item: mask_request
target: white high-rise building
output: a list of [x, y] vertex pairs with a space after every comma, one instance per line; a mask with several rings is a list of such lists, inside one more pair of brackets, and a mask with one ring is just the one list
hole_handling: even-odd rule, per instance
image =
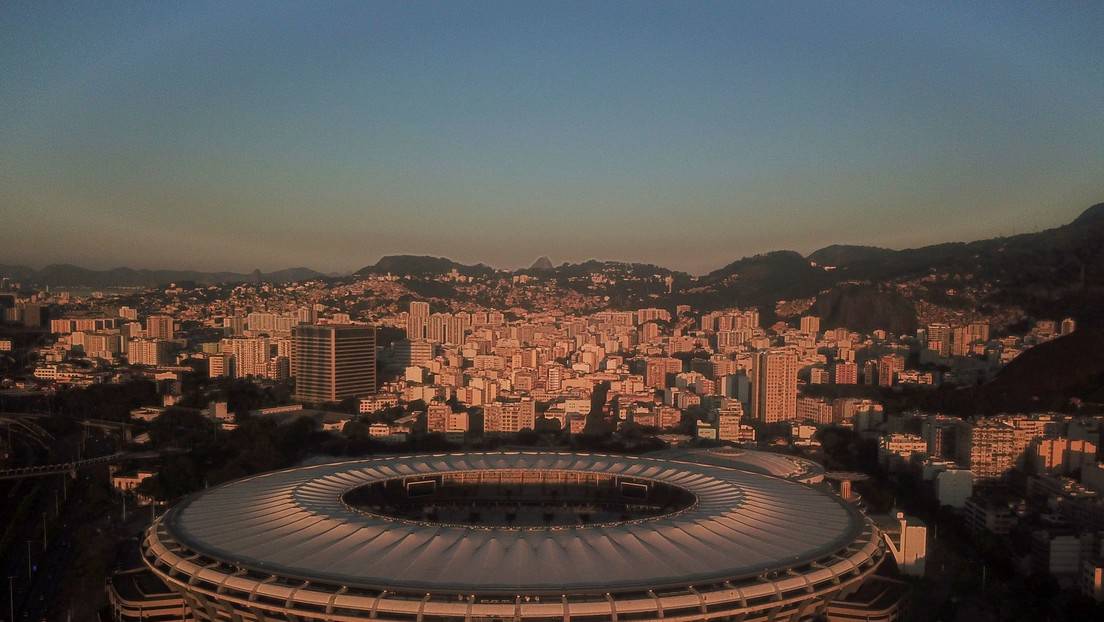
[[127, 360], [132, 365], [144, 365], [153, 366], [166, 365], [170, 363], [171, 347], [169, 342], [161, 339], [138, 338], [128, 341]]
[[408, 340], [413, 341], [423, 340], [427, 338], [428, 334], [428, 323], [430, 312], [429, 303], [420, 301], [412, 301], [409, 306], [406, 329]]
[[780, 349], [757, 353], [754, 364], [753, 403], [753, 418], [766, 423], [796, 420], [797, 376], [798, 359], [796, 354], [789, 350]]
[[272, 356], [269, 339], [263, 337], [251, 338], [237, 337], [233, 338], [224, 338], [220, 343], [220, 353], [234, 357], [233, 374], [234, 378], [259, 377], [268, 377], [268, 363]]
[[800, 320], [800, 328], [801, 332], [814, 337], [818, 335], [820, 331], [820, 318], [816, 316], [803, 316]]

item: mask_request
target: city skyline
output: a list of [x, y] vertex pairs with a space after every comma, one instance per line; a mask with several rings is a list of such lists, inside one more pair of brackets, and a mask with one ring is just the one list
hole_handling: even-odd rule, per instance
[[652, 263], [699, 274], [743, 256], [784, 248], [806, 253], [831, 243], [859, 243], [896, 248], [1036, 231], [1068, 222], [1085, 206], [1099, 201], [1102, 131], [1094, 105], [1104, 94], [1096, 27], [1104, 17], [1099, 3], [1055, 9], [1043, 6], [908, 7], [861, 3], [842, 7], [602, 5], [484, 5], [463, 11], [443, 5], [347, 5], [326, 14], [293, 5], [172, 6], [46, 7], [5, 4], [0, 69], [4, 73], [0, 203], [22, 218], [0, 232], [4, 263], [243, 271], [303, 265], [325, 272], [349, 272], [388, 254], [425, 254], [505, 268], [525, 267], [541, 254], [570, 263], [593, 258]]
[[[934, 249], [948, 245], [982, 243], [995, 240], [1008, 239], [1018, 236], [1047, 235], [1067, 227], [1076, 227], [1081, 220], [1098, 218], [1104, 211], [1104, 203], [1097, 203], [1084, 210], [1072, 221], [1059, 223], [1055, 226], [985, 239], [945, 240], [922, 246], [893, 248], [867, 244], [830, 243], [805, 253], [783, 248], [768, 249], [759, 253], [733, 256], [722, 264], [705, 268], [699, 272], [687, 272], [664, 265], [606, 257], [588, 257], [574, 261], [552, 258], [547, 255], [536, 256], [533, 261], [523, 262], [515, 266], [494, 265], [478, 259], [459, 261], [452, 257], [430, 255], [416, 252], [381, 255], [349, 270], [317, 271], [310, 265], [296, 266], [278, 265], [262, 270], [258, 267], [237, 269], [220, 267], [204, 270], [191, 265], [151, 266], [138, 264], [126, 265], [76, 265], [60, 261], [54, 261], [32, 265], [0, 262], [0, 269], [6, 268], [16, 278], [25, 268], [34, 271], [57, 267], [73, 267], [94, 274], [112, 274], [114, 270], [145, 272], [152, 274], [180, 273], [179, 279], [187, 279], [187, 274], [241, 278], [260, 269], [264, 278], [285, 272], [290, 280], [308, 279], [313, 271], [318, 276], [341, 277], [353, 276], [362, 270], [376, 268], [381, 262], [397, 258], [444, 260], [460, 266], [475, 268], [481, 267], [511, 273], [524, 271], [548, 260], [554, 269], [594, 261], [607, 264], [634, 264], [644, 266], [650, 265], [677, 273], [681, 272], [695, 278], [708, 276], [729, 267], [731, 263], [779, 252], [796, 252], [803, 256], [813, 256], [819, 251], [829, 250], [833, 247], [849, 247], [876, 249], [894, 252], [907, 252], [923, 249]], [[78, 282], [65, 285], [82, 285]], [[33, 274], [26, 277], [35, 280]]]
[[0, 620], [92, 622], [325, 620], [391, 622], [1074, 622], [1104, 619], [1104, 65], [1104, 1], [947, 3], [606, 0], [602, 2], [302, 0], [57, 3], [11, 0], [0, 2], [0, 492]]

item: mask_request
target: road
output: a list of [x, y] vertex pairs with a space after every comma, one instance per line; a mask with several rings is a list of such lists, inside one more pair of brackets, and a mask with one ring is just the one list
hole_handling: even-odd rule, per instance
[[[74, 481], [68, 473], [29, 479], [0, 482], [0, 497], [6, 497], [5, 526], [11, 530], [9, 545], [0, 566], [4, 573], [0, 580], [5, 582], [12, 576], [11, 586], [14, 598], [9, 602], [7, 585], [2, 586], [0, 620], [8, 622], [12, 608], [17, 622], [38, 622], [42, 620], [66, 619], [71, 607], [73, 621], [95, 620], [95, 604], [87, 603], [93, 611], [81, 611], [82, 603], [58, 602], [70, 587], [66, 583], [66, 576], [74, 570], [73, 563], [81, 557], [81, 549], [97, 543], [77, 539], [79, 530], [86, 532], [91, 524], [107, 537], [117, 521], [116, 508], [120, 499], [111, 495], [107, 463], [102, 463], [84, 469]], [[113, 439], [89, 438], [88, 453], [114, 453], [116, 449]], [[13, 520], [18, 507], [24, 508], [21, 520]], [[65, 609], [58, 615], [58, 606]]]

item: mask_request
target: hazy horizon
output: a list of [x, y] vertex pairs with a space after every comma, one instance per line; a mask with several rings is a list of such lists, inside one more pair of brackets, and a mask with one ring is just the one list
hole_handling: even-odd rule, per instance
[[[378, 256], [347, 269], [324, 270], [308, 264], [287, 265], [264, 268], [256, 266], [249, 268], [198, 268], [186, 265], [149, 266], [145, 265], [108, 265], [100, 266], [61, 261], [53, 261], [40, 264], [29, 264], [25, 262], [6, 262], [0, 256], [0, 265], [22, 265], [39, 271], [50, 265], [72, 265], [86, 269], [102, 271], [117, 269], [147, 270], [151, 271], [166, 270], [209, 272], [224, 272], [246, 274], [258, 269], [265, 273], [294, 269], [306, 268], [328, 275], [348, 275], [367, 267], [373, 266], [386, 256], [414, 256], [444, 258], [460, 264], [472, 266], [482, 264], [494, 269], [512, 271], [530, 268], [539, 258], [548, 258], [556, 268], [566, 263], [575, 264], [592, 261], [650, 264], [676, 271], [686, 272], [692, 276], [701, 276], [741, 259], [765, 253], [793, 251], [805, 256], [829, 246], [858, 246], [877, 247], [892, 250], [909, 250], [921, 246], [895, 247], [847, 242], [831, 242], [805, 251], [795, 249], [777, 248], [735, 255], [721, 264], [698, 271], [687, 271], [654, 262], [612, 257], [587, 257], [578, 259], [562, 260], [546, 254], [533, 256], [532, 260], [515, 265], [496, 265], [480, 259], [462, 260], [456, 257], [420, 252], [396, 252]], [[1008, 237], [1012, 235], [1030, 234], [1069, 224], [1087, 209], [1098, 204], [1094, 203], [1072, 215], [1069, 220], [1029, 231], [1018, 231], [1007, 234], [994, 233], [994, 237]], [[953, 243], [966, 243], [978, 241], [974, 239], [949, 239], [934, 241], [930, 244]]]
[[1104, 94], [1103, 4], [1045, 5], [1003, 3], [941, 6], [853, 2], [828, 5], [736, 4], [400, 4], [350, 3], [319, 7], [281, 3], [49, 5], [11, 2], [0, 7], [0, 210], [0, 262], [36, 266], [66, 262], [93, 269], [120, 267], [244, 272], [302, 266], [325, 272], [349, 272], [393, 254], [429, 255], [504, 268], [526, 267], [543, 254], [557, 264], [593, 258], [651, 263], [700, 275], [744, 256], [774, 250], [808, 252], [833, 243], [900, 248], [1029, 232], [1066, 224], [1101, 198], [1104, 132], [1098, 113]]

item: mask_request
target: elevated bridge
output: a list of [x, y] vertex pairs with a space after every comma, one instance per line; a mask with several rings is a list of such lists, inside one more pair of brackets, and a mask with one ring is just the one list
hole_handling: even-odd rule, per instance
[[[52, 416], [44, 413], [0, 412], [0, 425], [13, 425], [29, 429], [33, 428], [39, 435], [49, 437], [49, 434], [34, 424], [34, 422], [48, 419]], [[72, 419], [73, 422], [82, 426], [86, 429], [97, 429], [103, 431], [121, 433], [125, 441], [129, 443], [132, 439], [132, 423], [122, 422], [88, 418], [90, 419]]]
[[6, 469], [0, 469], [0, 480], [4, 480], [46, 476], [67, 473], [75, 476], [77, 470], [101, 464], [130, 460], [135, 460], [155, 458], [161, 456], [161, 452], [152, 451], [144, 452], [119, 452], [103, 456], [62, 463], [12, 468]]

